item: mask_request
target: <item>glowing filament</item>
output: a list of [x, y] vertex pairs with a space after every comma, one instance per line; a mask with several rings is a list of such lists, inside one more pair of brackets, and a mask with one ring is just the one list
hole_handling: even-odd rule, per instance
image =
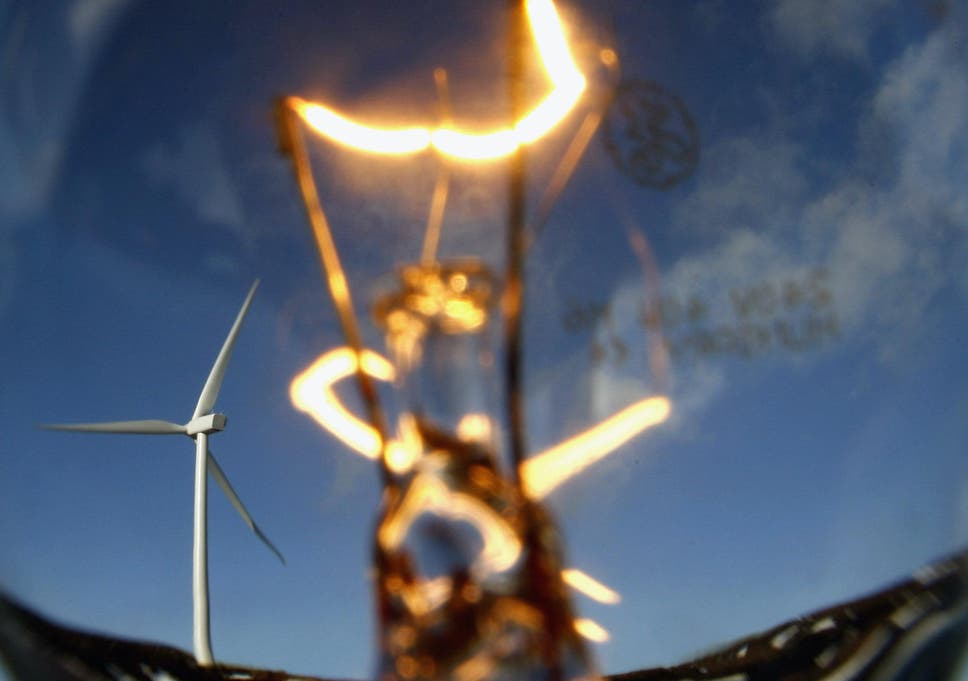
[[[379, 459], [382, 444], [376, 430], [370, 425], [351, 414], [341, 403], [332, 388], [336, 382], [353, 374], [357, 369], [356, 354], [349, 347], [341, 347], [324, 354], [306, 369], [294, 378], [290, 386], [290, 398], [296, 408], [308, 414], [324, 428], [353, 450], [371, 459]], [[394, 369], [391, 363], [376, 352], [365, 350], [362, 355], [364, 371], [373, 378], [383, 381], [393, 381]]]
[[463, 521], [475, 527], [482, 538], [483, 547], [473, 568], [478, 578], [488, 574], [508, 570], [517, 560], [523, 548], [514, 531], [498, 513], [480, 500], [466, 494], [449, 490], [442, 482], [428, 475], [419, 475], [413, 482], [396, 514], [379, 529], [379, 540], [385, 548], [392, 550], [400, 545], [413, 522], [420, 513], [432, 513], [453, 521]]
[[430, 144], [430, 132], [424, 128], [406, 128], [402, 129], [380, 128], [359, 124], [320, 104], [310, 103], [293, 97], [296, 110], [313, 129], [336, 142], [361, 151], [391, 155], [404, 155], [426, 150]]
[[476, 413], [471, 413], [463, 416], [457, 426], [457, 434], [460, 439], [467, 442], [487, 443], [491, 438], [491, 431], [492, 431], [490, 419], [484, 414]]
[[528, 494], [536, 499], [541, 499], [564, 482], [610, 453], [646, 429], [659, 424], [667, 419], [671, 410], [669, 400], [664, 397], [652, 397], [637, 402], [589, 429], [525, 461], [522, 467], [522, 480]]
[[598, 643], [604, 643], [610, 640], [610, 635], [607, 630], [593, 620], [586, 618], [577, 618], [574, 622], [574, 628], [580, 635], [588, 640]]
[[[666, 421], [672, 408], [666, 397], [650, 397], [635, 403], [589, 429], [528, 459], [522, 466], [523, 486], [532, 498], [541, 499], [565, 482], [645, 430]], [[341, 403], [333, 390], [333, 385], [356, 371], [356, 356], [350, 348], [342, 347], [324, 354], [292, 381], [289, 395], [296, 408], [307, 413], [322, 426], [353, 450], [371, 459], [377, 459], [381, 452], [381, 441], [373, 427], [352, 415]], [[398, 473], [407, 472], [418, 457], [414, 443], [404, 445], [394, 440], [388, 443], [387, 459], [391, 469]], [[374, 351], [366, 350], [363, 354], [363, 369], [369, 376], [381, 381], [393, 381], [394, 369], [390, 362]], [[470, 422], [464, 426], [474, 429]]]
[[562, 571], [563, 580], [570, 586], [581, 593], [600, 603], [613, 605], [619, 603], [622, 597], [619, 594], [580, 570], [573, 568], [569, 568]]
[[567, 44], [557, 12], [551, 0], [527, 0], [526, 7], [529, 23], [542, 64], [553, 88], [543, 101], [510, 127], [482, 133], [471, 133], [448, 126], [431, 129], [423, 127], [389, 128], [361, 124], [321, 104], [313, 103], [294, 97], [289, 99], [290, 106], [319, 134], [339, 144], [370, 153], [393, 155], [415, 154], [432, 148], [444, 155], [463, 160], [492, 160], [508, 156], [520, 146], [535, 142], [555, 127], [573, 108], [585, 90], [586, 80], [575, 64]]

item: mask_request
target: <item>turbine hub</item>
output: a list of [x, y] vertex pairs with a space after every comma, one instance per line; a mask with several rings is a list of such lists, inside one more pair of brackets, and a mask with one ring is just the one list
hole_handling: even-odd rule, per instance
[[223, 414], [214, 413], [197, 417], [186, 424], [186, 434], [192, 437], [200, 433], [209, 434], [213, 432], [224, 430], [227, 422], [227, 417]]

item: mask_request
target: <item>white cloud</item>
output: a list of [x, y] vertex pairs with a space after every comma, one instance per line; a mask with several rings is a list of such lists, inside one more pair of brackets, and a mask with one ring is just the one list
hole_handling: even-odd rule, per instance
[[610, 302], [608, 318], [597, 325], [594, 332], [594, 340], [608, 350], [611, 338], [628, 339], [639, 339], [634, 344], [627, 343], [627, 353], [622, 362], [615, 362], [607, 358], [592, 369], [590, 377], [589, 414], [594, 423], [612, 415], [636, 401], [660, 390], [661, 379], [651, 374], [645, 337], [638, 325], [642, 308], [642, 284], [640, 280], [626, 284], [616, 291]]
[[197, 124], [179, 130], [177, 141], [172, 145], [157, 145], [148, 150], [142, 160], [142, 167], [150, 179], [159, 185], [172, 187], [181, 200], [192, 206], [201, 219], [227, 228], [244, 237], [244, 216], [240, 198], [227, 170], [218, 141], [213, 131], [204, 125]]
[[17, 137], [17, 130], [0, 128], [0, 219], [0, 229], [11, 229], [21, 220], [30, 218], [43, 209], [59, 167], [62, 156], [62, 141], [53, 137], [32, 146]]
[[968, 80], [964, 76], [968, 61], [968, 31], [953, 18], [942, 31], [936, 33], [921, 46], [909, 49], [888, 71], [873, 101], [874, 118], [889, 124], [898, 147], [898, 186], [918, 207], [939, 206], [963, 224], [968, 219], [968, 197], [958, 179], [965, 176], [968, 156]]
[[73, 43], [77, 51], [86, 55], [90, 48], [98, 44], [120, 15], [124, 8], [130, 4], [129, 0], [76, 0], [68, 14], [68, 26]]
[[807, 2], [800, 0], [778, 0], [770, 13], [769, 20], [783, 44], [805, 59], [821, 54], [836, 55], [865, 61], [871, 37], [885, 19], [886, 12], [892, 4], [892, 0], [814, 0]]
[[677, 206], [674, 220], [678, 223], [688, 225], [691, 231], [702, 231], [713, 235], [722, 233], [724, 229], [740, 227], [785, 224], [793, 217], [794, 206], [802, 202], [807, 188], [801, 167], [804, 153], [799, 144], [788, 138], [758, 134], [757, 136], [737, 136], [714, 142], [704, 153], [701, 172], [697, 178], [697, 188], [689, 198]]
[[[17, 273], [18, 249], [17, 238], [45, 211], [63, 160], [75, 111], [92, 63], [107, 31], [112, 25], [124, 0], [86, 0], [52, 12], [41, 3], [22, 3], [9, 9], [0, 25], [0, 177], [0, 313], [8, 303], [20, 283]], [[75, 50], [63, 49], [65, 30], [74, 42]]]
[[[695, 189], [672, 214], [675, 229], [709, 236], [708, 247], [664, 266], [663, 292], [695, 294], [710, 302], [707, 319], [710, 324], [724, 323], [732, 315], [726, 290], [799, 276], [814, 267], [825, 267], [843, 342], [874, 350], [883, 362], [903, 358], [922, 333], [925, 310], [941, 290], [958, 290], [968, 298], [968, 195], [968, 79], [968, 50], [964, 27], [952, 19], [885, 68], [856, 132], [854, 160], [825, 179], [826, 186], [810, 186], [808, 166], [825, 160], [811, 157], [805, 143], [776, 134], [735, 136], [715, 143], [705, 158]], [[673, 376], [673, 397], [698, 409], [727, 385], [729, 373], [723, 361], [679, 363]], [[601, 375], [598, 391], [626, 392], [624, 375]], [[614, 294], [613, 305], [627, 304], [628, 291], [637, 289], [641, 305], [641, 283], [635, 282]], [[820, 14], [846, 12], [841, 3], [822, 3]], [[640, 328], [627, 330], [629, 337], [643, 337]], [[868, 2], [857, 12], [870, 11], [877, 3]], [[698, 364], [705, 364], [702, 375], [696, 374]], [[869, 170], [877, 163], [876, 180]], [[676, 396], [676, 385], [687, 391]]]
[[[727, 236], [718, 246], [702, 254], [680, 260], [669, 271], [663, 284], [665, 290], [684, 293], [693, 293], [709, 298], [726, 289], [790, 273], [794, 268], [791, 256], [770, 236], [744, 227], [727, 230]], [[713, 316], [718, 312], [711, 309]]]
[[[48, 68], [47, 62], [50, 56], [38, 38], [46, 28], [26, 10], [15, 13], [8, 24], [0, 28], [0, 44], [4, 45], [0, 67], [0, 142], [0, 227], [12, 227], [16, 221], [32, 217], [43, 207], [62, 157], [64, 131], [74, 106], [78, 83], [75, 64], [56, 63], [57, 69]], [[53, 106], [44, 106], [40, 103], [53, 92]]]
[[[34, 217], [44, 208], [61, 163], [76, 107], [97, 52], [130, 0], [78, 0], [61, 11], [46, 12], [40, 3], [27, 3], [10, 11], [8, 19], [0, 28], [0, 93], [0, 225]], [[71, 41], [74, 49], [63, 50], [65, 40]]]
[[[964, 263], [968, 257], [968, 201], [963, 188], [968, 185], [968, 86], [963, 75], [968, 67], [968, 54], [964, 47], [965, 30], [952, 21], [920, 45], [911, 48], [887, 70], [873, 99], [871, 116], [863, 124], [860, 136], [871, 136], [871, 131], [886, 132], [885, 143], [894, 145], [893, 177], [874, 187], [851, 177], [804, 209], [804, 226], [814, 240], [831, 242], [827, 249], [838, 299], [848, 321], [873, 324], [878, 333], [907, 332], [915, 327], [931, 297], [948, 283], [960, 283], [967, 290]], [[887, 335], [880, 351], [890, 353], [897, 336]]]

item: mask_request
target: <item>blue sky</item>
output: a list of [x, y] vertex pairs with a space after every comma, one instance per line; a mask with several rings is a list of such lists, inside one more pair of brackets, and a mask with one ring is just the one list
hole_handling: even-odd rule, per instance
[[[674, 416], [552, 496], [573, 563], [624, 594], [617, 608], [578, 600], [578, 608], [613, 632], [597, 655], [608, 673], [667, 663], [789, 617], [871, 590], [968, 541], [968, 387], [965, 356], [968, 243], [967, 3], [893, 3], [887, 0], [635, 2], [561, 3], [581, 59], [603, 40], [617, 49], [624, 79], [656, 82], [685, 102], [700, 133], [700, 161], [692, 176], [666, 192], [641, 186], [619, 171], [596, 138], [530, 257], [527, 323], [529, 438], [537, 451], [650, 393], [668, 389]], [[219, 346], [253, 278], [263, 279], [217, 404], [231, 422], [211, 447], [259, 523], [289, 559], [285, 569], [257, 543], [217, 491], [209, 502], [214, 650], [222, 660], [334, 677], [367, 678], [371, 672], [372, 608], [365, 575], [378, 488], [376, 471], [290, 407], [287, 384], [298, 371], [341, 340], [289, 170], [275, 152], [270, 108], [274, 96], [296, 94], [372, 115], [428, 120], [437, 114], [432, 68], [448, 68], [455, 114], [473, 122], [500, 118], [502, 15], [486, 3], [363, 3], [355, 10], [329, 3], [141, 3], [130, 0], [0, 3], [0, 547], [0, 588], [55, 617], [81, 627], [190, 646], [191, 442], [176, 438], [98, 437], [37, 431], [34, 423], [139, 418], [187, 419]], [[374, 160], [313, 142], [314, 165], [361, 312], [376, 278], [417, 254], [435, 172], [434, 159]], [[446, 255], [478, 254], [500, 268], [504, 174], [499, 165], [456, 170], [441, 250]], [[650, 370], [641, 306], [651, 296], [662, 297], [673, 358], [665, 381]], [[533, 205], [580, 114], [535, 150], [529, 174]], [[661, 278], [661, 291], [647, 288], [625, 231], [631, 223], [648, 238]], [[564, 322], [581, 305], [609, 310], [575, 329]]]

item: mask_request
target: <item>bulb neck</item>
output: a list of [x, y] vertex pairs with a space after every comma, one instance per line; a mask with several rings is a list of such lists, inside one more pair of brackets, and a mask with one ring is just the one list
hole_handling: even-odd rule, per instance
[[465, 442], [495, 448], [497, 389], [494, 367], [494, 343], [492, 321], [495, 296], [493, 275], [481, 261], [471, 259], [429, 264], [410, 264], [399, 268], [388, 291], [378, 297], [373, 307], [374, 320], [384, 331], [389, 352], [396, 368], [400, 413], [421, 423], [420, 429], [448, 433]]

